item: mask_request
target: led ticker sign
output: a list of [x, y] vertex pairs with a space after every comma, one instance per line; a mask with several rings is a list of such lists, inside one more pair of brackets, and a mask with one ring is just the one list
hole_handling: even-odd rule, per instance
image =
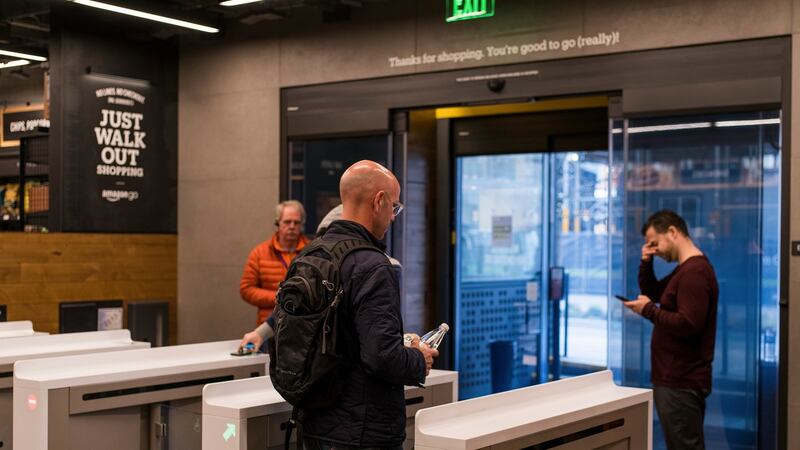
[[451, 22], [491, 17], [494, 15], [495, 5], [495, 0], [447, 0], [446, 22]]

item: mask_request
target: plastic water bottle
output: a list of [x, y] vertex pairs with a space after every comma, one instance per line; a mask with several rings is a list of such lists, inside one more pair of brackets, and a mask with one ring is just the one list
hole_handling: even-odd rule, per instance
[[449, 331], [449, 327], [446, 323], [442, 323], [440, 326], [435, 329], [430, 331], [424, 335], [420, 338], [420, 342], [427, 344], [431, 348], [435, 349], [439, 347], [445, 335]]

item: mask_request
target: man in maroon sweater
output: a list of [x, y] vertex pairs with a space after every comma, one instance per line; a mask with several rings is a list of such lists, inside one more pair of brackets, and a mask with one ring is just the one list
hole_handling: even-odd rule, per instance
[[[641, 229], [645, 238], [639, 272], [639, 284], [641, 293], [636, 300], [624, 303], [628, 308], [650, 320], [654, 325], [651, 341], [651, 377], [656, 407], [669, 450], [705, 448], [703, 429], [705, 398], [711, 393], [712, 363], [714, 354], [718, 293], [718, 285], [714, 271], [709, 261], [690, 239], [686, 222], [673, 211], [661, 210], [652, 215]], [[658, 281], [653, 270], [653, 254], [669, 262], [677, 262], [678, 266], [664, 278]]]

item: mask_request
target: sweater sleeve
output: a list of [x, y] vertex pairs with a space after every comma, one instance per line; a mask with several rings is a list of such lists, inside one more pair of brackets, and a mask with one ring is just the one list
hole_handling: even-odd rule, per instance
[[652, 258], [648, 261], [641, 261], [640, 264], [638, 277], [638, 281], [641, 294], [649, 297], [652, 302], [659, 303], [665, 289], [671, 277], [671, 275], [659, 280], [655, 277], [653, 260]]
[[682, 275], [678, 285], [677, 296], [677, 311], [668, 311], [660, 308], [653, 303], [647, 304], [642, 311], [642, 315], [669, 333], [681, 337], [690, 337], [698, 335], [704, 328], [708, 313], [711, 300], [711, 294], [708, 281], [699, 271], [692, 271]]
[[246, 302], [260, 308], [270, 308], [275, 306], [275, 296], [276, 292], [273, 290], [262, 288], [260, 284], [258, 261], [259, 260], [258, 247], [250, 253], [247, 263], [246, 263], [240, 283], [240, 295]]
[[383, 264], [371, 269], [362, 279], [361, 285], [354, 296], [356, 329], [360, 344], [360, 358], [365, 368], [366, 372], [393, 384], [417, 385], [425, 381], [425, 360], [420, 350], [404, 347], [402, 343], [402, 320], [400, 312], [400, 296], [391, 265]]

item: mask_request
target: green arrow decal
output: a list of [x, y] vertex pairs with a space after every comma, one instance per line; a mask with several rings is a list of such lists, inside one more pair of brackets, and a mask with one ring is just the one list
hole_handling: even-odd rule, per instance
[[223, 437], [226, 442], [232, 437], [235, 437], [236, 433], [236, 425], [232, 423], [228, 423], [225, 432], [223, 433]]

